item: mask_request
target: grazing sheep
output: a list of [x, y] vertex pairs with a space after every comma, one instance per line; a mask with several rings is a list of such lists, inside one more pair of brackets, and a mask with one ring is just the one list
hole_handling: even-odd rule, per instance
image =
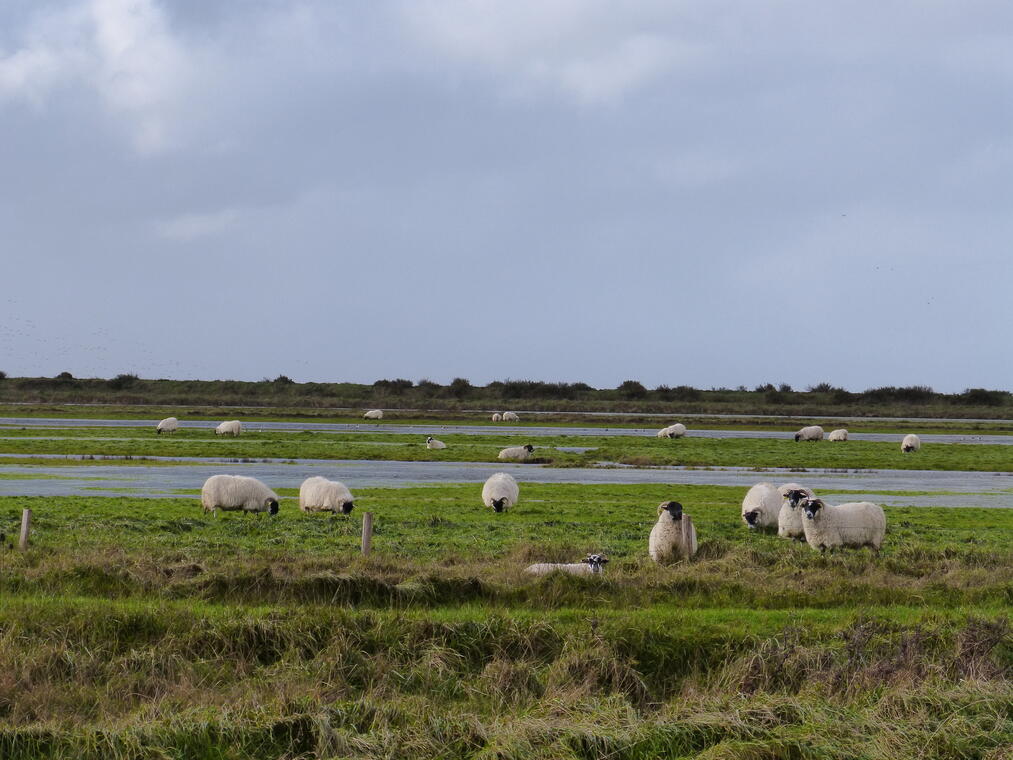
[[695, 528], [690, 517], [683, 513], [683, 507], [679, 502], [667, 501], [660, 504], [658, 508], [658, 519], [649, 536], [649, 554], [652, 560], [660, 564], [671, 564], [680, 560], [691, 558], [697, 551], [697, 541]]
[[507, 473], [495, 473], [488, 478], [482, 489], [482, 500], [485, 505], [492, 508], [496, 512], [501, 512], [515, 505], [519, 499], [519, 487], [515, 479]]
[[679, 438], [685, 436], [687, 430], [684, 424], [676, 423], [658, 431], [656, 436], [660, 438]]
[[179, 429], [179, 423], [177, 418], [173, 417], [169, 417], [160, 421], [157, 425], [156, 430], [156, 434], [167, 433], [172, 433]]
[[502, 415], [502, 421], [507, 421], [514, 422], [519, 421], [519, 417], [516, 413], [512, 412], [504, 412]]
[[802, 500], [801, 505], [805, 518], [803, 521], [806, 539], [810, 546], [823, 552], [828, 548], [843, 547], [860, 548], [866, 545], [878, 553], [885, 536], [886, 518], [883, 510], [880, 506], [870, 502], [856, 502], [833, 506], [827, 505], [820, 499], [813, 498]]
[[443, 442], [431, 436], [428, 436], [426, 442], [427, 449], [435, 450], [440, 449], [444, 449], [448, 446]]
[[829, 434], [827, 439], [831, 442], [840, 442], [848, 440], [848, 433], [847, 429], [836, 429]]
[[219, 474], [206, 479], [201, 492], [201, 502], [204, 512], [214, 512], [217, 517], [217, 510], [229, 511], [240, 510], [247, 512], [268, 512], [272, 515], [277, 514], [279, 509], [278, 496], [262, 482], [252, 477]]
[[498, 413], [493, 413], [491, 417], [491, 421], [495, 422], [499, 422], [503, 419], [501, 414], [497, 412]]
[[378, 409], [370, 410], [363, 414], [364, 419], [374, 420], [378, 420], [383, 419], [383, 411]]
[[792, 538], [798, 540], [804, 540], [805, 535], [801, 512], [799, 505], [803, 499], [815, 497], [813, 491], [796, 483], [788, 483], [779, 487], [778, 491], [783, 500], [778, 515], [778, 536], [785, 538]]
[[742, 502], [742, 519], [750, 529], [758, 529], [775, 528], [778, 524], [778, 517], [781, 506], [781, 495], [773, 485], [767, 482], [761, 482], [750, 488]]
[[914, 434], [908, 434], [903, 439], [901, 447], [902, 452], [907, 453], [918, 451], [921, 446], [920, 438]]
[[533, 575], [541, 576], [556, 572], [561, 572], [576, 575], [594, 575], [601, 574], [604, 566], [609, 560], [605, 556], [598, 554], [590, 554], [578, 563], [538, 563], [528, 566], [524, 572]]
[[498, 455], [498, 459], [503, 460], [525, 461], [529, 458], [534, 449], [533, 445], [527, 444], [523, 446], [509, 447], [500, 451]]
[[242, 431], [242, 423], [238, 420], [221, 422], [216, 428], [216, 435], [227, 435], [238, 436]]
[[335, 514], [339, 512], [346, 515], [350, 514], [354, 507], [353, 497], [348, 488], [342, 483], [338, 481], [332, 481], [320, 476], [316, 476], [305, 479], [300, 487], [299, 498], [299, 508], [305, 512], [322, 512], [329, 511]]
[[803, 441], [818, 441], [823, 439], [824, 431], [822, 427], [817, 425], [804, 427], [795, 434], [794, 439], [796, 442]]

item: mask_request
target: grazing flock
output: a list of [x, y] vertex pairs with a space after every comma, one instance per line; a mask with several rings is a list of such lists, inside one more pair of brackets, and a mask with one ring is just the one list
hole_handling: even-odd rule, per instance
[[[885, 538], [886, 518], [882, 507], [870, 502], [853, 502], [830, 506], [810, 489], [794, 482], [777, 486], [764, 481], [749, 488], [742, 502], [741, 518], [750, 531], [776, 531], [778, 537], [805, 542], [815, 550], [868, 547], [877, 554]], [[209, 477], [201, 489], [201, 504], [204, 512], [237, 511], [275, 515], [279, 512], [279, 496], [264, 483], [252, 477], [221, 474]], [[664, 501], [657, 507], [657, 519], [648, 538], [648, 555], [655, 562], [664, 566], [691, 559], [697, 553], [698, 541], [693, 521], [678, 501]], [[350, 515], [355, 500], [345, 484], [317, 476], [306, 479], [299, 488], [299, 508], [303, 511]], [[482, 486], [482, 503], [496, 513], [504, 513], [519, 502], [519, 485], [513, 476], [502, 472], [491, 475]], [[578, 563], [535, 563], [524, 569], [527, 574], [541, 576], [556, 572], [578, 575], [599, 575], [609, 560], [603, 554], [589, 554]], [[499, 460], [524, 462], [530, 458], [535, 448], [530, 444], [502, 449], [497, 456]], [[823, 441], [824, 429], [815, 424], [804, 427], [793, 435], [796, 442]], [[243, 428], [239, 419], [219, 423], [215, 434], [239, 436]], [[682, 438], [688, 429], [678, 422], [657, 431], [658, 438]], [[156, 434], [170, 434], [179, 430], [179, 419], [170, 416], [156, 424]], [[905, 435], [900, 448], [905, 454], [919, 451], [922, 443], [916, 434]], [[826, 438], [834, 443], [848, 441], [848, 430], [835, 429]], [[516, 412], [494, 413], [492, 421], [518, 421]], [[439, 450], [448, 446], [430, 435], [426, 440], [426, 449]], [[364, 418], [376, 421], [383, 418], [382, 409], [366, 411]]]

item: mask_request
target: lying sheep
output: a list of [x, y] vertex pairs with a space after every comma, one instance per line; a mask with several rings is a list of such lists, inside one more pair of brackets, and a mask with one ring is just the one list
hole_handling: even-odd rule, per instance
[[279, 509], [278, 496], [262, 482], [254, 478], [242, 476], [220, 474], [212, 476], [205, 481], [201, 493], [201, 502], [204, 512], [214, 512], [217, 517], [217, 510], [230, 511], [241, 510], [247, 512], [268, 512], [272, 515], [277, 514]]
[[427, 449], [434, 450], [447, 448], [445, 443], [431, 436], [428, 436], [426, 442]]
[[679, 438], [685, 436], [687, 430], [684, 424], [676, 423], [658, 431], [656, 436], [660, 438]]
[[669, 501], [660, 503], [658, 510], [658, 519], [649, 536], [649, 554], [652, 560], [660, 564], [671, 564], [680, 560], [688, 559], [695, 555], [697, 548], [696, 532], [690, 517], [683, 513], [683, 507], [679, 502]]
[[605, 556], [598, 554], [590, 554], [578, 563], [565, 564], [561, 563], [538, 563], [528, 566], [524, 572], [528, 574], [540, 576], [556, 572], [562, 572], [574, 575], [594, 575], [601, 574], [603, 567], [609, 560]]
[[843, 547], [860, 548], [866, 545], [878, 553], [885, 536], [886, 522], [884, 511], [880, 506], [870, 502], [857, 502], [831, 506], [816, 498], [807, 498], [800, 503], [805, 517], [803, 523], [807, 543], [813, 548], [823, 552], [828, 548]]
[[499, 513], [515, 505], [519, 499], [519, 487], [515, 479], [507, 473], [495, 473], [486, 480], [482, 490], [482, 499], [484, 504]]
[[827, 439], [831, 442], [842, 442], [848, 440], [848, 433], [847, 429], [836, 429], [829, 434]]
[[764, 529], [777, 527], [779, 514], [782, 500], [780, 494], [774, 486], [767, 482], [761, 482], [750, 488], [743, 500], [741, 513], [743, 521], [752, 529]]
[[493, 413], [491, 417], [491, 421], [495, 422], [499, 422], [503, 419], [501, 414], [497, 412], [498, 413]]
[[816, 425], [801, 428], [794, 436], [795, 442], [804, 441], [818, 441], [823, 439], [824, 434], [823, 427]]
[[920, 450], [921, 445], [920, 438], [914, 434], [907, 434], [902, 441], [901, 449], [903, 453], [911, 453]]
[[238, 420], [221, 422], [216, 428], [216, 435], [227, 435], [238, 436], [242, 431], [242, 423]]
[[529, 458], [534, 449], [533, 445], [527, 444], [526, 445], [506, 448], [500, 451], [497, 459], [504, 460], [525, 461]]
[[383, 411], [378, 409], [370, 410], [363, 414], [364, 419], [375, 420], [379, 420], [383, 419]]
[[299, 508], [305, 512], [329, 512], [347, 515], [351, 513], [354, 507], [353, 497], [348, 488], [342, 482], [329, 480], [319, 475], [305, 479], [300, 487], [299, 498]]
[[156, 434], [167, 433], [172, 433], [178, 430], [179, 426], [178, 418], [172, 417], [168, 417], [159, 422], [156, 427]]
[[788, 483], [779, 487], [778, 491], [783, 500], [778, 515], [778, 537], [791, 538], [798, 540], [804, 540], [804, 529], [801, 510], [799, 505], [803, 499], [815, 497], [813, 491], [796, 483]]
[[519, 421], [519, 417], [516, 413], [512, 412], [504, 412], [502, 415], [502, 421], [507, 421], [514, 422]]

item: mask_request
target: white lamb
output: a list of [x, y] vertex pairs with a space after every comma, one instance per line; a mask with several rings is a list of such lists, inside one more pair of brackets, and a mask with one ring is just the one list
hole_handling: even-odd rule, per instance
[[354, 507], [353, 497], [348, 488], [342, 482], [329, 480], [319, 475], [305, 479], [300, 487], [299, 498], [299, 508], [305, 512], [320, 512], [329, 511], [335, 514], [339, 512], [346, 515], [350, 514]]
[[656, 436], [660, 438], [679, 438], [685, 436], [687, 430], [684, 424], [676, 423], [658, 431]]
[[373, 409], [375, 410], [370, 410], [364, 413], [363, 418], [371, 420], [378, 420], [383, 419], [383, 411], [378, 409]]
[[491, 421], [495, 422], [499, 422], [502, 420], [502, 416], [500, 413], [496, 412], [497, 413], [493, 413], [491, 417]]
[[801, 504], [805, 518], [803, 522], [807, 544], [823, 553], [827, 548], [844, 547], [860, 548], [866, 545], [878, 553], [885, 536], [886, 518], [883, 510], [880, 506], [870, 502], [847, 503], [835, 506], [826, 505], [821, 499], [805, 499]]
[[590, 554], [578, 563], [538, 563], [528, 566], [524, 572], [533, 575], [541, 576], [556, 572], [561, 572], [576, 575], [594, 575], [601, 574], [604, 564], [609, 563], [607, 557], [597, 554]]
[[817, 425], [804, 427], [795, 434], [794, 439], [796, 442], [803, 441], [818, 441], [823, 439], [824, 435], [824, 431], [822, 427]]
[[519, 487], [515, 479], [507, 473], [495, 473], [486, 480], [482, 490], [482, 499], [484, 504], [499, 513], [515, 505], [519, 499]]
[[519, 421], [519, 417], [516, 413], [512, 412], [504, 412], [502, 415], [502, 421], [509, 421], [514, 422]]
[[903, 438], [901, 449], [903, 453], [911, 453], [920, 450], [921, 444], [920, 438], [914, 434], [908, 434]]
[[498, 459], [503, 460], [524, 461], [529, 458], [534, 449], [533, 445], [527, 444], [526, 445], [506, 448], [500, 451], [498, 455]]
[[848, 433], [847, 429], [836, 429], [831, 432], [828, 436], [827, 440], [831, 442], [842, 442], [848, 440]]
[[658, 519], [649, 536], [649, 554], [652, 560], [660, 564], [671, 564], [680, 560], [688, 559], [695, 555], [697, 548], [696, 530], [689, 515], [684, 514], [682, 505], [674, 501], [660, 503], [658, 510]]
[[764, 529], [777, 527], [779, 514], [781, 506], [781, 495], [773, 485], [767, 482], [761, 482], [750, 488], [743, 500], [741, 513], [743, 521], [752, 529]]
[[238, 436], [242, 431], [242, 423], [238, 420], [221, 422], [216, 428], [216, 435], [227, 435]]
[[426, 442], [427, 449], [434, 450], [447, 448], [447, 445], [443, 442], [429, 435]]
[[178, 418], [173, 417], [169, 417], [160, 421], [157, 425], [156, 430], [156, 434], [167, 433], [172, 433], [178, 430], [179, 426]]
[[217, 510], [229, 511], [240, 510], [247, 512], [268, 512], [272, 515], [277, 514], [279, 509], [278, 496], [262, 482], [252, 477], [219, 474], [206, 479], [201, 492], [201, 501], [204, 512], [214, 512], [217, 517]]
[[778, 515], [778, 536], [785, 538], [791, 538], [804, 541], [804, 528], [802, 520], [802, 513], [799, 505], [803, 499], [814, 497], [814, 491], [794, 482], [782, 485], [777, 489], [783, 500]]

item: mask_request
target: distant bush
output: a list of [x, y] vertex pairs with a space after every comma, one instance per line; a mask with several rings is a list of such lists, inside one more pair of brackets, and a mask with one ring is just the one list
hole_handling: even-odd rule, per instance
[[956, 397], [958, 402], [969, 405], [982, 406], [1000, 406], [1006, 403], [1012, 396], [1009, 392], [997, 390], [990, 390], [982, 388], [974, 388], [972, 389], [967, 389]]
[[462, 399], [468, 396], [474, 390], [472, 384], [467, 379], [458, 377], [452, 380], [448, 388], [451, 395], [458, 399]]
[[416, 384], [416, 390], [421, 394], [425, 396], [434, 396], [438, 394], [443, 387], [428, 378], [421, 378]]
[[57, 380], [74, 380], [73, 376], [69, 371], [60, 372], [56, 377]]
[[810, 386], [807, 388], [807, 392], [824, 393], [830, 393], [837, 389], [828, 382], [822, 382], [814, 386]]
[[0, 380], [3, 380], [7, 378], [7, 373], [2, 371], [0, 371]]
[[291, 385], [295, 384], [294, 381], [285, 375], [281, 374], [272, 381], [276, 385]]
[[878, 403], [898, 402], [917, 403], [926, 403], [932, 400], [935, 394], [932, 388], [925, 386], [915, 386], [903, 387], [886, 386], [867, 390], [862, 395], [863, 399]]
[[792, 385], [785, 383], [781, 383], [778, 387], [778, 392], [783, 393], [793, 393]]
[[116, 390], [121, 390], [133, 387], [139, 379], [137, 375], [133, 374], [120, 374], [115, 377], [106, 381], [106, 385], [111, 389]]
[[767, 393], [774, 392], [776, 389], [774, 385], [770, 383], [759, 385], [754, 388], [754, 392], [759, 393]]
[[702, 397], [702, 391], [690, 386], [684, 385], [680, 385], [672, 389], [672, 393], [675, 400], [682, 401], [699, 401]]
[[842, 388], [835, 388], [830, 396], [833, 403], [840, 404], [852, 402], [857, 398], [857, 394], [853, 394]]
[[629, 399], [641, 399], [647, 396], [647, 389], [639, 382], [635, 380], [626, 380], [617, 387], [617, 390], [622, 397]]
[[412, 381], [406, 379], [400, 378], [394, 380], [382, 379], [374, 382], [373, 389], [388, 391], [397, 394], [401, 394], [411, 389], [414, 385]]

